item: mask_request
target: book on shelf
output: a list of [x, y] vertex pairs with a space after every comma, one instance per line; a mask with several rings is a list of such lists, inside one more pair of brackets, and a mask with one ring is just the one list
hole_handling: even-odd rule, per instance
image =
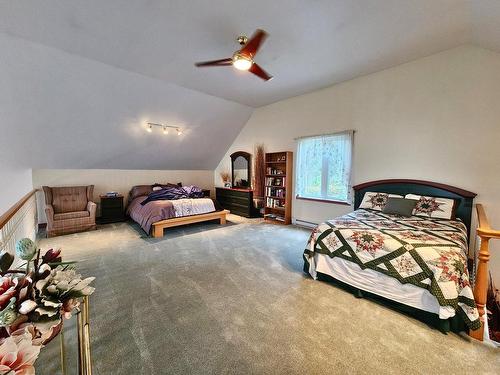
[[281, 200], [270, 197], [267, 197], [266, 200], [266, 207], [271, 208], [285, 208], [285, 203]]
[[270, 159], [265, 161], [268, 163], [285, 163], [286, 161], [286, 154], [285, 154], [278, 155], [270, 153], [272, 154], [268, 154], [266, 159]]
[[271, 175], [281, 175], [285, 174], [283, 170], [271, 167], [267, 167], [266, 170], [266, 174]]
[[279, 187], [266, 187], [265, 194], [266, 196], [280, 198], [285, 198], [285, 191], [283, 188]]
[[286, 177], [266, 177], [265, 185], [268, 186], [274, 186], [285, 187], [286, 185]]

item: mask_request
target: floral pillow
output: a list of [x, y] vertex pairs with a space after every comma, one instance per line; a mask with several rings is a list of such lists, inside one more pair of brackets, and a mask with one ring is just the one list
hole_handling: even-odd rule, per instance
[[428, 196], [423, 196], [411, 194], [407, 194], [404, 198], [408, 199], [418, 200], [412, 215], [438, 218], [451, 219], [455, 219], [455, 200], [451, 199]]
[[403, 198], [402, 195], [391, 194], [378, 192], [366, 192], [360, 205], [359, 208], [365, 208], [380, 211], [382, 211], [387, 203], [389, 197]]

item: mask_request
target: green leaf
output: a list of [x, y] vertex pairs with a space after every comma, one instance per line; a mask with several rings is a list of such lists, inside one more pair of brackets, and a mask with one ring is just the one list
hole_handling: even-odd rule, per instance
[[63, 262], [59, 262], [49, 263], [47, 264], [52, 267], [53, 266], [66, 265], [75, 264], [78, 262], [76, 261], [67, 261]]
[[0, 270], [4, 272], [8, 271], [14, 260], [14, 256], [11, 254], [7, 252], [2, 252], [2, 253], [0, 256]]

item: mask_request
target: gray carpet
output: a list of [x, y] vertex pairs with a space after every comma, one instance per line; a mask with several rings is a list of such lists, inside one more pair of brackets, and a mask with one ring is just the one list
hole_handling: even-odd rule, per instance
[[[224, 227], [214, 223], [199, 224], [168, 230], [162, 239], [146, 238], [136, 225], [125, 223], [102, 226], [97, 231], [60, 237], [40, 241], [43, 248], [60, 244], [66, 259], [80, 260], [78, 267], [84, 275], [96, 275], [96, 291], [91, 300], [92, 342], [94, 374], [271, 374], [400, 373], [445, 374], [468, 373], [473, 374], [498, 373], [500, 368], [500, 351], [455, 334], [445, 335], [416, 320], [370, 301], [356, 298], [349, 293], [327, 283], [312, 280], [302, 274], [302, 253], [310, 231], [290, 226], [286, 227], [232, 217], [233, 222]], [[53, 341], [39, 358], [37, 374], [58, 374], [58, 341]], [[65, 336], [68, 348], [75, 347], [75, 331], [70, 321]], [[69, 350], [69, 366], [74, 365], [76, 351]]]

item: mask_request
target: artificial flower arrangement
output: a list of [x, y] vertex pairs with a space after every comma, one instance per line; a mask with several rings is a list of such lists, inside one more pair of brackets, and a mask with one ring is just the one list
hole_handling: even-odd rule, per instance
[[41, 256], [41, 251], [28, 237], [16, 242], [16, 255], [27, 263], [20, 266], [24, 269], [10, 269], [15, 257], [6, 251], [0, 255], [0, 374], [30, 375], [35, 373], [33, 365], [43, 347], [61, 332], [64, 318], [69, 319], [78, 307], [82, 297], [92, 294], [95, 289], [88, 285], [93, 281], [94, 277], [82, 279], [80, 275], [76, 273], [72, 265], [76, 262], [62, 262], [61, 255], [61, 250], [50, 249]]

